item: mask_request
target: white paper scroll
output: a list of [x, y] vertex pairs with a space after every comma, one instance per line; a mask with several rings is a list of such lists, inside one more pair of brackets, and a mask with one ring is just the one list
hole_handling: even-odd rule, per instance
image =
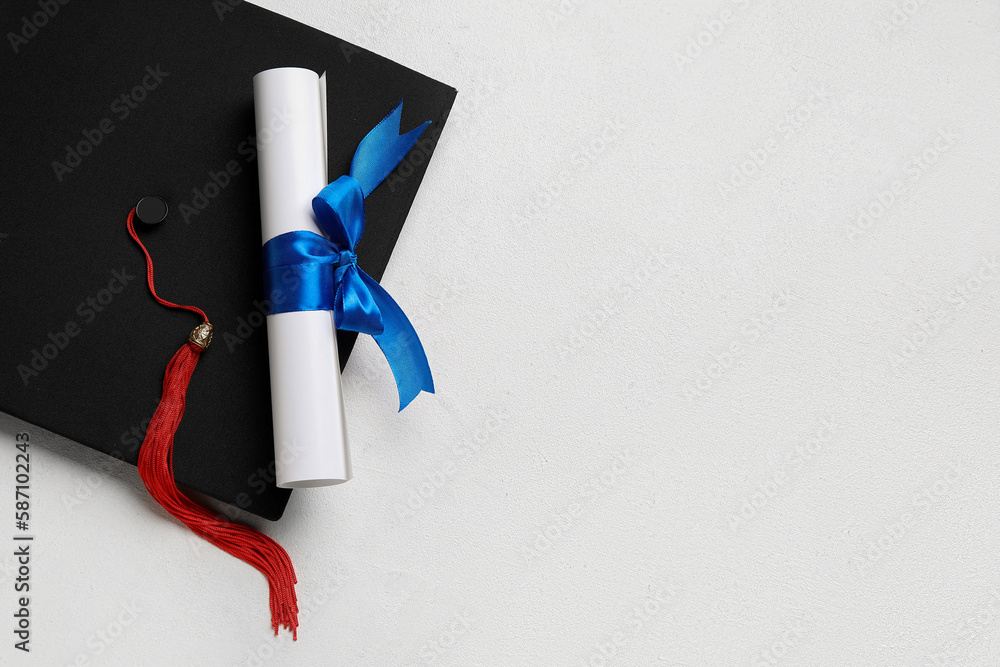
[[[277, 485], [286, 489], [323, 486], [346, 482], [351, 476], [339, 362], [332, 311], [301, 311], [268, 315], [267, 322]], [[320, 234], [311, 206], [312, 198], [327, 184], [325, 79], [312, 70], [288, 67], [263, 71], [253, 77], [263, 242], [289, 231], [306, 230]]]

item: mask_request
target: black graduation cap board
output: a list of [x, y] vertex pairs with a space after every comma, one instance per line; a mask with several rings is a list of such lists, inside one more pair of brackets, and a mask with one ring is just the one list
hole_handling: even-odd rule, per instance
[[[357, 249], [359, 267], [380, 280], [457, 92], [453, 88], [331, 36], [255, 6], [227, 1], [80, 3], [56, 0], [13, 0], [4, 14], [7, 53], [0, 59], [5, 152], [0, 172], [0, 410], [103, 452], [135, 464], [145, 428], [159, 401], [164, 368], [193, 325], [189, 313], [162, 309], [146, 290], [143, 257], [124, 229], [125, 214], [145, 195], [159, 195], [171, 208], [163, 223], [139, 230], [156, 263], [156, 290], [172, 301], [201, 305], [215, 326], [215, 340], [188, 388], [188, 409], [176, 435], [174, 466], [178, 483], [268, 519], [279, 519], [291, 492], [275, 486], [265, 312], [261, 278], [261, 240], [252, 77], [261, 70], [292, 65], [327, 72], [329, 171], [331, 180], [347, 172], [356, 146], [372, 127], [403, 99], [403, 132], [428, 119], [432, 124], [410, 155], [366, 201], [367, 226]], [[342, 368], [353, 345], [354, 334], [338, 334]]]

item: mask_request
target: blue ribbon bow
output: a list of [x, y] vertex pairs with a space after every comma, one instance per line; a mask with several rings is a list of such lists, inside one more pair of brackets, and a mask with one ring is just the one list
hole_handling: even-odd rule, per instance
[[274, 305], [273, 313], [315, 310], [333, 310], [336, 328], [372, 335], [388, 361], [396, 382], [402, 411], [421, 391], [434, 392], [432, 376], [422, 345], [411, 323], [393, 298], [373, 279], [357, 266], [356, 246], [362, 235], [365, 223], [364, 200], [403, 159], [430, 123], [426, 122], [405, 134], [399, 134], [402, 106], [402, 101], [362, 139], [353, 157], [349, 175], [342, 176], [322, 189], [312, 202], [317, 224], [328, 238], [308, 231], [294, 231], [274, 237], [263, 245], [264, 285], [267, 294], [279, 293], [287, 297]]

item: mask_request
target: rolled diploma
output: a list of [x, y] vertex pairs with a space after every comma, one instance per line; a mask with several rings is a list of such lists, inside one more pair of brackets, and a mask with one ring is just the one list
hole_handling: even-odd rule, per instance
[[[283, 488], [302, 488], [339, 484], [351, 478], [336, 334], [332, 311], [300, 311], [268, 315], [267, 326], [277, 485]], [[306, 230], [323, 235], [316, 223], [310, 202], [327, 183], [325, 78], [308, 69], [288, 67], [262, 71], [253, 78], [261, 208], [262, 243], [289, 231]]]

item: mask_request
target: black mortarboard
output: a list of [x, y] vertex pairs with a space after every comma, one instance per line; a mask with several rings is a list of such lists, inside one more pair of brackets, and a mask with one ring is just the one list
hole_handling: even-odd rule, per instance
[[[15, 0], [7, 4], [7, 50], [2, 67], [6, 157], [0, 170], [0, 308], [0, 410], [96, 449], [135, 463], [145, 427], [159, 402], [164, 367], [192, 324], [189, 314], [161, 309], [146, 290], [143, 258], [124, 230], [124, 216], [141, 197], [158, 194], [171, 206], [166, 221], [139, 232], [156, 260], [157, 290], [173, 301], [201, 305], [215, 325], [215, 342], [188, 388], [188, 410], [176, 436], [174, 467], [178, 483], [271, 520], [280, 518], [291, 491], [275, 488], [264, 301], [261, 288], [261, 242], [252, 77], [272, 67], [295, 66], [327, 72], [329, 178], [346, 173], [358, 141], [402, 99], [402, 129], [433, 121], [417, 148], [367, 201], [367, 227], [358, 249], [358, 264], [377, 280], [382, 275], [456, 94], [454, 89], [358, 47], [258, 7], [229, 0], [165, 2], [64, 3], [58, 0]], [[353, 335], [338, 335], [342, 367], [353, 344]]]

